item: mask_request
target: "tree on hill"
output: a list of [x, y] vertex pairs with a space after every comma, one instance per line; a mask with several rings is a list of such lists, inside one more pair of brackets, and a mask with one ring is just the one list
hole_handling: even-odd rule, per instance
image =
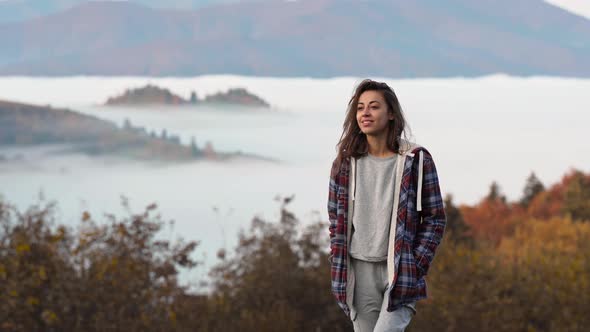
[[506, 198], [502, 193], [501, 195], [501, 191], [500, 187], [496, 181], [493, 181], [490, 186], [489, 192], [487, 196], [486, 195], [487, 200], [494, 201], [499, 200], [503, 202], [506, 202]]
[[201, 155], [202, 154], [198, 147], [196, 143], [196, 140], [194, 136], [192, 136], [191, 139], [190, 146], [192, 155], [196, 157]]
[[123, 127], [125, 130], [129, 130], [132, 129], [132, 125], [129, 119], [130, 118], [125, 118]]
[[195, 91], [191, 91], [190, 99], [190, 103], [193, 104], [195, 104], [199, 102], [198, 97]]
[[545, 190], [543, 183], [538, 179], [534, 172], [532, 172], [527, 179], [523, 192], [523, 195], [519, 203], [525, 207], [528, 207], [530, 203], [536, 195]]

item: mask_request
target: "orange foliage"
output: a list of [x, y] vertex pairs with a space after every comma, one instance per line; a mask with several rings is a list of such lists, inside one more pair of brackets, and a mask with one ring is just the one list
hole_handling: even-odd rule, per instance
[[560, 215], [563, 205], [563, 200], [565, 189], [573, 176], [573, 172], [570, 172], [563, 177], [560, 183], [555, 184], [547, 190], [542, 192], [535, 196], [528, 207], [527, 214], [533, 218], [546, 219]]
[[497, 246], [504, 237], [512, 235], [515, 229], [523, 220], [530, 219], [546, 220], [556, 217], [565, 217], [569, 215], [574, 219], [582, 220], [588, 213], [588, 205], [587, 199], [590, 182], [590, 176], [578, 170], [572, 169], [562, 177], [560, 182], [537, 194], [526, 207], [517, 203], [506, 202], [502, 197], [493, 198], [487, 197], [474, 206], [462, 205], [460, 210], [465, 222], [470, 228], [469, 233], [475, 240], [487, 242]]
[[560, 183], [553, 186], [550, 190], [544, 191], [538, 194], [531, 202], [529, 206], [527, 211], [527, 215], [534, 218], [547, 219], [553, 216], [559, 215], [562, 210], [563, 202], [563, 196], [564, 188], [563, 184]]
[[581, 182], [585, 187], [586, 192], [587, 188], [590, 183], [590, 174], [585, 174], [578, 170], [572, 169], [562, 177], [561, 181], [553, 186], [549, 189], [538, 194], [531, 202], [527, 211], [527, 215], [533, 218], [546, 219], [556, 216], [563, 216], [567, 213], [569, 209], [581, 207], [575, 200], [585, 199], [585, 197], [577, 197], [576, 192], [572, 192], [576, 186], [577, 182]]
[[465, 222], [470, 228], [469, 233], [474, 239], [486, 241], [493, 245], [497, 245], [503, 237], [510, 235], [513, 231], [516, 224], [523, 216], [523, 209], [517, 204], [509, 204], [499, 199], [492, 200], [490, 199], [485, 199], [474, 206], [461, 206], [460, 209]]

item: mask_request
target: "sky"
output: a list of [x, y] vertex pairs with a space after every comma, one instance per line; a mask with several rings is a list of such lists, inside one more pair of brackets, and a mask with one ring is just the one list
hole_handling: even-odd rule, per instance
[[590, 0], [545, 0], [546, 2], [563, 8], [569, 11], [574, 13], [585, 17], [590, 19]]

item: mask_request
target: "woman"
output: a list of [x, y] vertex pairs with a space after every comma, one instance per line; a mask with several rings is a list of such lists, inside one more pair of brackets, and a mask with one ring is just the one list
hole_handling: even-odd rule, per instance
[[443, 235], [446, 221], [435, 165], [429, 151], [402, 138], [406, 129], [406, 123], [398, 100], [394, 92], [387, 84], [366, 79], [359, 84], [350, 100], [338, 148], [338, 153], [331, 170], [328, 207], [330, 226], [332, 291], [339, 305], [353, 322], [355, 331], [403, 331], [416, 313], [416, 301], [427, 298], [425, 277]]

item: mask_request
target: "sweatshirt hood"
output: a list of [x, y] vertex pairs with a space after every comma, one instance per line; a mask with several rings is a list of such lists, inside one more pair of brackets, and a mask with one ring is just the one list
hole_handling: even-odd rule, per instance
[[414, 157], [417, 152], [419, 160], [418, 169], [417, 199], [416, 206], [418, 211], [422, 211], [422, 201], [421, 203], [422, 195], [423, 173], [423, 163], [424, 157], [423, 152], [424, 148], [420, 145], [400, 138], [400, 154], [402, 155]]
[[416, 143], [411, 142], [405, 139], [400, 138], [400, 154], [405, 155], [414, 156], [414, 151], [418, 148], [423, 148], [422, 146]]

